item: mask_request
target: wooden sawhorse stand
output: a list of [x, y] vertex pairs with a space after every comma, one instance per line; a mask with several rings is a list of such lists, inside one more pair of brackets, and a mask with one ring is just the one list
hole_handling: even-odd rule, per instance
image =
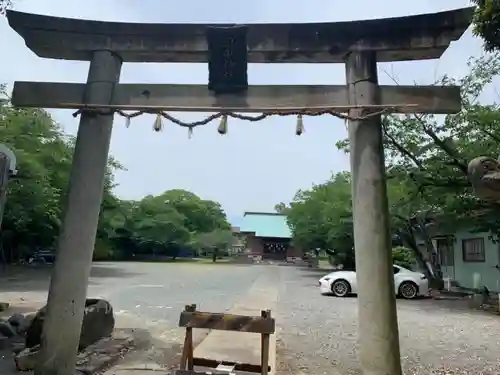
[[[194, 372], [194, 366], [206, 367], [215, 369], [214, 374], [234, 374], [234, 371], [238, 371], [256, 373], [263, 375], [267, 375], [271, 369], [269, 365], [269, 357], [270, 335], [275, 333], [275, 321], [271, 316], [271, 310], [261, 311], [261, 317], [216, 313], [209, 313], [196, 311], [196, 305], [187, 305], [181, 314], [179, 322], [179, 327], [186, 327], [186, 332], [182, 354], [181, 358], [180, 369], [175, 371], [175, 375], [187, 375], [204, 374], [204, 372]], [[260, 365], [244, 363], [221, 361], [210, 359], [194, 357], [193, 332], [193, 328], [235, 331], [245, 333], [261, 333], [261, 361]]]

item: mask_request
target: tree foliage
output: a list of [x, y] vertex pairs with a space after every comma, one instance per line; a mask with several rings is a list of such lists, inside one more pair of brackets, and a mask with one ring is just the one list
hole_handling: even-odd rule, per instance
[[0, 0], [0, 14], [5, 14], [6, 11], [12, 7], [12, 1], [10, 0]]
[[411, 270], [415, 265], [415, 258], [414, 254], [412, 250], [404, 247], [394, 247], [392, 253], [393, 259], [393, 263], [400, 266]]
[[229, 248], [232, 243], [233, 238], [232, 233], [229, 229], [218, 228], [213, 230], [209, 232], [205, 232], [199, 233], [193, 238], [192, 242], [192, 246], [199, 252], [207, 253], [212, 255], [212, 260], [214, 263], [223, 252], [227, 252]]
[[292, 231], [294, 244], [304, 251], [309, 251], [320, 249], [335, 257], [336, 261], [347, 267], [354, 267], [354, 258], [352, 254], [353, 245], [350, 173], [342, 172], [331, 177], [329, 181], [312, 187], [308, 190], [299, 190], [288, 207], [281, 204], [277, 206], [277, 210], [287, 214], [287, 219]]
[[138, 202], [122, 202], [121, 206], [114, 210], [112, 218], [115, 228], [115, 233], [112, 239], [119, 244], [119, 248], [127, 250], [123, 256], [151, 254], [176, 257], [184, 250], [192, 252], [197, 250], [196, 241], [198, 237], [204, 234], [210, 234], [217, 231], [230, 231], [230, 226], [222, 209], [218, 203], [208, 200], [203, 200], [194, 194], [183, 190], [169, 190], [157, 196], [147, 196]]
[[[2, 254], [6, 260], [15, 260], [38, 249], [54, 248], [61, 224], [62, 212], [71, 166], [74, 139], [64, 134], [47, 112], [41, 109], [20, 109], [10, 106], [5, 92], [0, 107], [0, 140], [15, 152], [18, 163], [19, 174], [9, 182], [2, 228], [1, 244], [4, 250]], [[121, 200], [113, 194], [114, 172], [122, 166], [110, 156], [105, 183], [95, 253], [95, 258], [129, 258], [135, 255], [169, 255], [176, 258], [182, 250], [194, 249], [193, 240], [202, 233], [229, 232], [230, 226], [220, 205], [216, 202], [202, 199], [192, 193], [182, 190], [169, 190], [157, 196], [147, 196], [138, 201]]]
[[471, 0], [476, 6], [476, 10], [474, 16], [474, 26], [473, 31], [476, 36], [480, 36], [484, 41], [484, 47], [486, 51], [490, 52], [499, 50], [500, 46], [500, 2], [497, 0]]
[[[287, 219], [292, 231], [294, 244], [305, 252], [315, 250], [325, 251], [331, 258], [335, 264], [342, 264], [344, 268], [353, 269], [355, 265], [351, 187], [351, 176], [349, 172], [341, 172], [331, 176], [329, 180], [322, 184], [314, 185], [311, 189], [298, 191], [291, 203], [287, 205], [281, 203], [275, 208], [287, 215]], [[394, 255], [396, 263], [406, 267], [413, 265], [415, 259], [414, 255], [402, 254], [399, 249]], [[397, 184], [389, 184], [389, 195], [392, 201], [401, 199], [401, 186]]]

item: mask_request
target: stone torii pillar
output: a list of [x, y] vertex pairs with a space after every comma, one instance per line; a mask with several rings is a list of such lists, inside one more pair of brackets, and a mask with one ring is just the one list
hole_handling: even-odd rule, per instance
[[[401, 374], [398, 327], [392, 259], [389, 209], [388, 208], [381, 116], [377, 115], [360, 121], [349, 121], [350, 158], [351, 162], [355, 252], [359, 306], [358, 319], [360, 344], [360, 361], [366, 375]], [[352, 104], [375, 104], [378, 100], [377, 56], [371, 52], [351, 52], [346, 61], [346, 77]], [[367, 114], [367, 110], [352, 110], [348, 113], [357, 117]]]
[[380, 115], [369, 113], [376, 107], [385, 109], [385, 113], [457, 113], [460, 109], [460, 91], [458, 87], [408, 86], [378, 86], [376, 62], [401, 61], [439, 58], [452, 41], [459, 39], [472, 21], [473, 7], [440, 13], [378, 20], [331, 23], [292, 24], [254, 24], [226, 29], [238, 29], [239, 70], [241, 63], [346, 63], [347, 85], [327, 86], [246, 86], [246, 69], [240, 69], [239, 91], [218, 96], [205, 85], [135, 84], [117, 84], [122, 62], [158, 62], [213, 63], [214, 50], [207, 38], [221, 25], [191, 24], [135, 24], [74, 20], [8, 11], [7, 15], [10, 26], [21, 35], [30, 49], [39, 56], [45, 58], [91, 61], [88, 84], [33, 82], [15, 82], [12, 103], [17, 106], [83, 110], [78, 133], [70, 182], [68, 203], [59, 243], [55, 267], [51, 282], [41, 360], [35, 375], [73, 375], [97, 224], [112, 125], [112, 115], [96, 114], [94, 110], [128, 110], [206, 112], [264, 112], [317, 111], [325, 109], [349, 114], [354, 224], [358, 282], [360, 365], [364, 375], [400, 375], [401, 371], [392, 265], [390, 257], [389, 224]]
[[[42, 375], [55, 374], [62, 375], [74, 373], [76, 353], [79, 340], [87, 292], [88, 280], [90, 273], [101, 204], [113, 123], [113, 115], [102, 115], [84, 112], [81, 117], [76, 140], [69, 182], [66, 209], [59, 238], [55, 264], [51, 279], [47, 307], [47, 311], [38, 366], [35, 373]], [[119, 79], [122, 62], [120, 57], [108, 50], [99, 50], [92, 53], [84, 100], [93, 103], [110, 104], [114, 88]]]

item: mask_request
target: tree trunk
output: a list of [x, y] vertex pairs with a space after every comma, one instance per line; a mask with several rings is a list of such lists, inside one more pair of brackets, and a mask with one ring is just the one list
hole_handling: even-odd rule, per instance
[[[418, 246], [415, 236], [415, 232], [413, 226], [410, 222], [406, 222], [403, 230], [399, 231], [398, 235], [399, 235], [405, 247], [409, 248], [413, 251], [420, 269], [421, 269], [426, 276], [429, 280], [430, 286], [433, 288], [438, 288], [438, 289], [442, 287], [442, 277], [439, 272], [435, 269], [434, 264], [426, 258]], [[431, 246], [433, 241], [430, 241], [430, 237], [426, 234], [422, 236], [426, 236], [427, 240], [424, 238], [429, 255], [432, 255], [435, 250], [433, 246], [429, 249], [429, 241]]]
[[174, 246], [173, 249], [172, 255], [172, 259], [171, 259], [172, 261], [176, 260], [180, 253], [180, 248], [179, 250], [178, 246]]
[[218, 253], [217, 249], [214, 249], [212, 253], [212, 261], [214, 264], [217, 260], [217, 253]]
[[427, 228], [424, 222], [419, 220], [419, 221], [416, 227], [420, 235], [423, 239], [425, 243], [428, 254], [430, 254], [429, 260], [436, 279], [442, 280], [443, 278], [440, 262], [437, 251], [428, 232]]

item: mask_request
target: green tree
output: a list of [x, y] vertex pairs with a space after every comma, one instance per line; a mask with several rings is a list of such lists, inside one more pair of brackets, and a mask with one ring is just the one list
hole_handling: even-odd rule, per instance
[[[4, 216], [1, 242], [6, 256], [2, 257], [9, 261], [22, 258], [25, 254], [40, 248], [54, 248], [60, 228], [75, 139], [64, 134], [47, 112], [41, 109], [20, 109], [11, 107], [4, 92], [0, 107], [0, 138], [17, 155], [19, 175], [8, 184], [8, 198]], [[129, 258], [134, 254], [168, 255], [174, 258], [184, 249], [189, 249], [196, 234], [230, 230], [230, 226], [220, 205], [216, 202], [202, 199], [192, 193], [182, 190], [169, 190], [157, 196], [148, 196], [139, 201], [126, 201], [118, 199], [112, 192], [114, 185], [114, 171], [123, 167], [110, 156], [106, 177], [95, 250], [94, 259]]]
[[187, 229], [192, 232], [210, 232], [218, 228], [230, 229], [230, 225], [227, 221], [226, 216], [219, 203], [208, 200], [203, 200], [193, 193], [184, 190], [174, 189], [165, 192], [154, 199], [159, 202], [162, 201], [172, 207], [184, 217], [184, 224]]
[[332, 176], [330, 180], [322, 184], [315, 185], [309, 190], [299, 190], [287, 208], [283, 203], [277, 205], [276, 209], [287, 214], [287, 220], [292, 231], [294, 244], [305, 252], [319, 249], [326, 252], [338, 262], [347, 267], [354, 267], [352, 224], [352, 218], [350, 176], [349, 172], [342, 172]]
[[198, 251], [203, 251], [212, 254], [212, 261], [215, 263], [220, 255], [224, 252], [226, 252], [232, 243], [232, 231], [225, 229], [216, 229], [210, 232], [206, 232], [198, 233], [194, 238], [192, 244]]
[[474, 26], [473, 31], [476, 36], [480, 36], [484, 41], [484, 47], [486, 51], [498, 51], [500, 47], [500, 2], [496, 0], [471, 0], [476, 6], [476, 10], [474, 16]]
[[10, 0], [0, 0], [0, 14], [5, 14], [6, 11], [12, 7], [12, 1]]
[[[8, 184], [7, 199], [2, 226], [2, 244], [6, 260], [20, 259], [24, 253], [40, 248], [48, 248], [53, 247], [61, 226], [62, 212], [71, 166], [74, 140], [63, 133], [47, 112], [41, 109], [19, 109], [11, 106], [4, 91], [0, 91], [0, 140], [13, 150], [17, 158], [19, 174]], [[98, 235], [100, 239], [105, 239], [107, 222], [105, 216], [110, 204], [116, 200], [111, 191], [113, 184], [113, 170], [121, 166], [111, 159], [104, 188], [104, 201]]]
[[131, 258], [135, 255], [170, 256], [175, 259], [182, 250], [196, 250], [197, 239], [209, 234], [229, 229], [230, 226], [223, 211], [218, 203], [208, 200], [203, 200], [193, 193], [183, 190], [173, 189], [156, 196], [147, 196], [139, 201], [121, 201], [117, 208], [111, 212], [110, 224], [114, 229], [113, 241], [120, 255], [124, 258]]
[[[341, 172], [334, 175], [326, 183], [315, 185], [310, 190], [300, 190], [288, 206], [282, 203], [277, 206], [277, 210], [285, 213], [293, 235], [293, 242], [305, 252], [318, 249], [327, 253], [334, 264], [341, 264], [346, 268], [354, 268], [355, 264], [351, 188], [351, 177], [349, 172]], [[388, 184], [388, 193], [392, 210], [401, 209], [402, 204], [401, 197], [405, 195], [404, 185], [393, 181]], [[396, 263], [406, 267], [414, 263], [415, 254], [402, 253], [401, 248], [395, 248], [393, 255]]]

